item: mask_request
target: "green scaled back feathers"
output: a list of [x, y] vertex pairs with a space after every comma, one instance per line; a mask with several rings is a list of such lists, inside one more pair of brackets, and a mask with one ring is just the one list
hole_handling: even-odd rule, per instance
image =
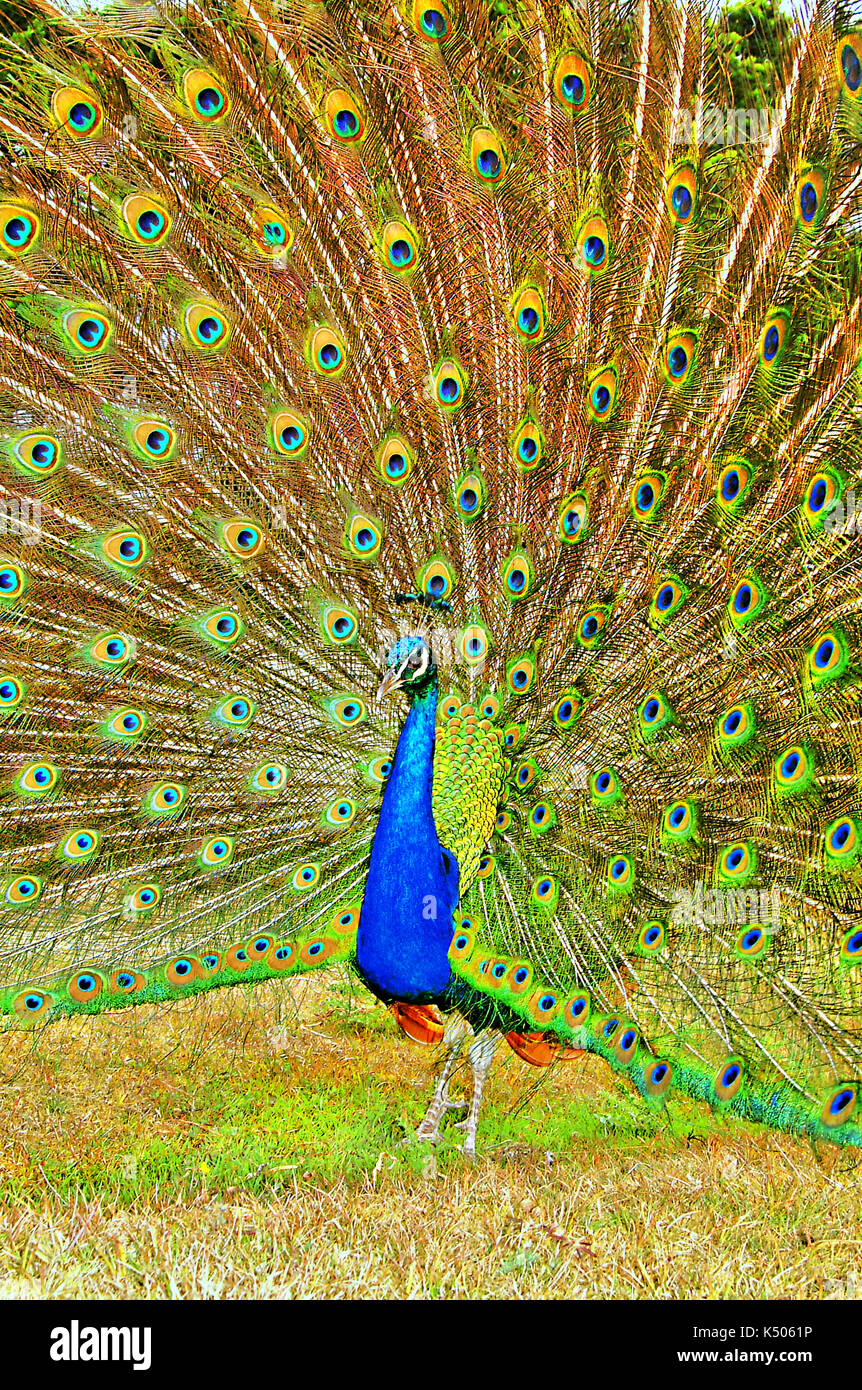
[[681, 1091], [722, 1110], [816, 1139], [859, 1145], [862, 1062], [862, 551], [853, 510], [862, 479], [859, 181], [862, 141], [862, 33], [843, 33], [827, 7], [796, 26], [764, 139], [711, 138], [697, 112], [729, 109], [717, 37], [696, 4], [454, 4], [184, 0], [63, 17], [46, 6], [46, 36], [25, 49], [3, 40], [12, 84], [0, 111], [0, 447], [5, 525], [0, 540], [0, 1010], [25, 1025], [295, 973], [352, 957], [372, 840], [403, 713], [373, 702], [385, 647], [418, 627], [432, 644], [441, 680], [432, 800], [438, 837], [458, 861], [462, 899], [452, 942], [453, 992], [468, 1015], [598, 1053], [654, 1106]]

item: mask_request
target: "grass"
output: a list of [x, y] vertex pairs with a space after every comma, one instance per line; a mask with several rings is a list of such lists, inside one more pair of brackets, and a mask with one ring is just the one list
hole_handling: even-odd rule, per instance
[[220, 992], [197, 1004], [61, 1023], [34, 1036], [16, 1033], [4, 1037], [2, 1084], [4, 1131], [0, 1193], [0, 1297], [47, 1298], [834, 1298], [862, 1296], [862, 1221], [858, 1197], [859, 1158], [713, 1118], [705, 1108], [679, 1102], [657, 1119], [595, 1058], [536, 1072], [503, 1047], [489, 1081], [475, 1165], [465, 1164], [453, 1132], [437, 1147], [399, 1144], [419, 1121], [430, 1094], [435, 1056], [403, 1039], [386, 1011], [338, 978]]

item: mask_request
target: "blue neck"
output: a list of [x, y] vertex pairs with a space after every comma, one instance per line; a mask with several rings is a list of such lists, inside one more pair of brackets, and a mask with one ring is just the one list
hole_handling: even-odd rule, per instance
[[357, 967], [368, 986], [382, 998], [421, 1003], [442, 999], [452, 976], [447, 955], [453, 932], [452, 914], [458, 903], [458, 867], [453, 855], [441, 849], [431, 809], [437, 688], [435, 679], [415, 698], [400, 736], [390, 777], [386, 786], [373, 846], [357, 938]]

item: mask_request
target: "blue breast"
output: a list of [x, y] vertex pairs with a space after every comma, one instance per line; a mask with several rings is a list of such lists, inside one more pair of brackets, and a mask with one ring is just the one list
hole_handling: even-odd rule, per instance
[[459, 873], [456, 859], [439, 842], [433, 817], [432, 799], [436, 682], [415, 698], [399, 740], [393, 767], [385, 792], [374, 840], [357, 938], [357, 960], [359, 971], [369, 988], [381, 998], [420, 1003], [441, 1001], [452, 978], [447, 952], [453, 935], [453, 913], [459, 902]]

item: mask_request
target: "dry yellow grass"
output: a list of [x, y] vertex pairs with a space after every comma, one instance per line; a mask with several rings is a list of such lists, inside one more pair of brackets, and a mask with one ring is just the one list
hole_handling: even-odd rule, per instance
[[337, 981], [222, 992], [199, 1005], [60, 1024], [35, 1037], [8, 1034], [3, 1041], [3, 1180], [0, 1201], [0, 1295], [6, 1298], [452, 1298], [836, 1298], [862, 1295], [862, 1239], [858, 1157], [715, 1120], [699, 1106], [676, 1105], [669, 1120], [657, 1120], [597, 1062], [569, 1064], [538, 1075], [503, 1049], [489, 1084], [476, 1165], [465, 1165], [453, 1136], [437, 1149], [398, 1143], [421, 1116], [431, 1088], [433, 1057], [399, 1037], [387, 1012]]

